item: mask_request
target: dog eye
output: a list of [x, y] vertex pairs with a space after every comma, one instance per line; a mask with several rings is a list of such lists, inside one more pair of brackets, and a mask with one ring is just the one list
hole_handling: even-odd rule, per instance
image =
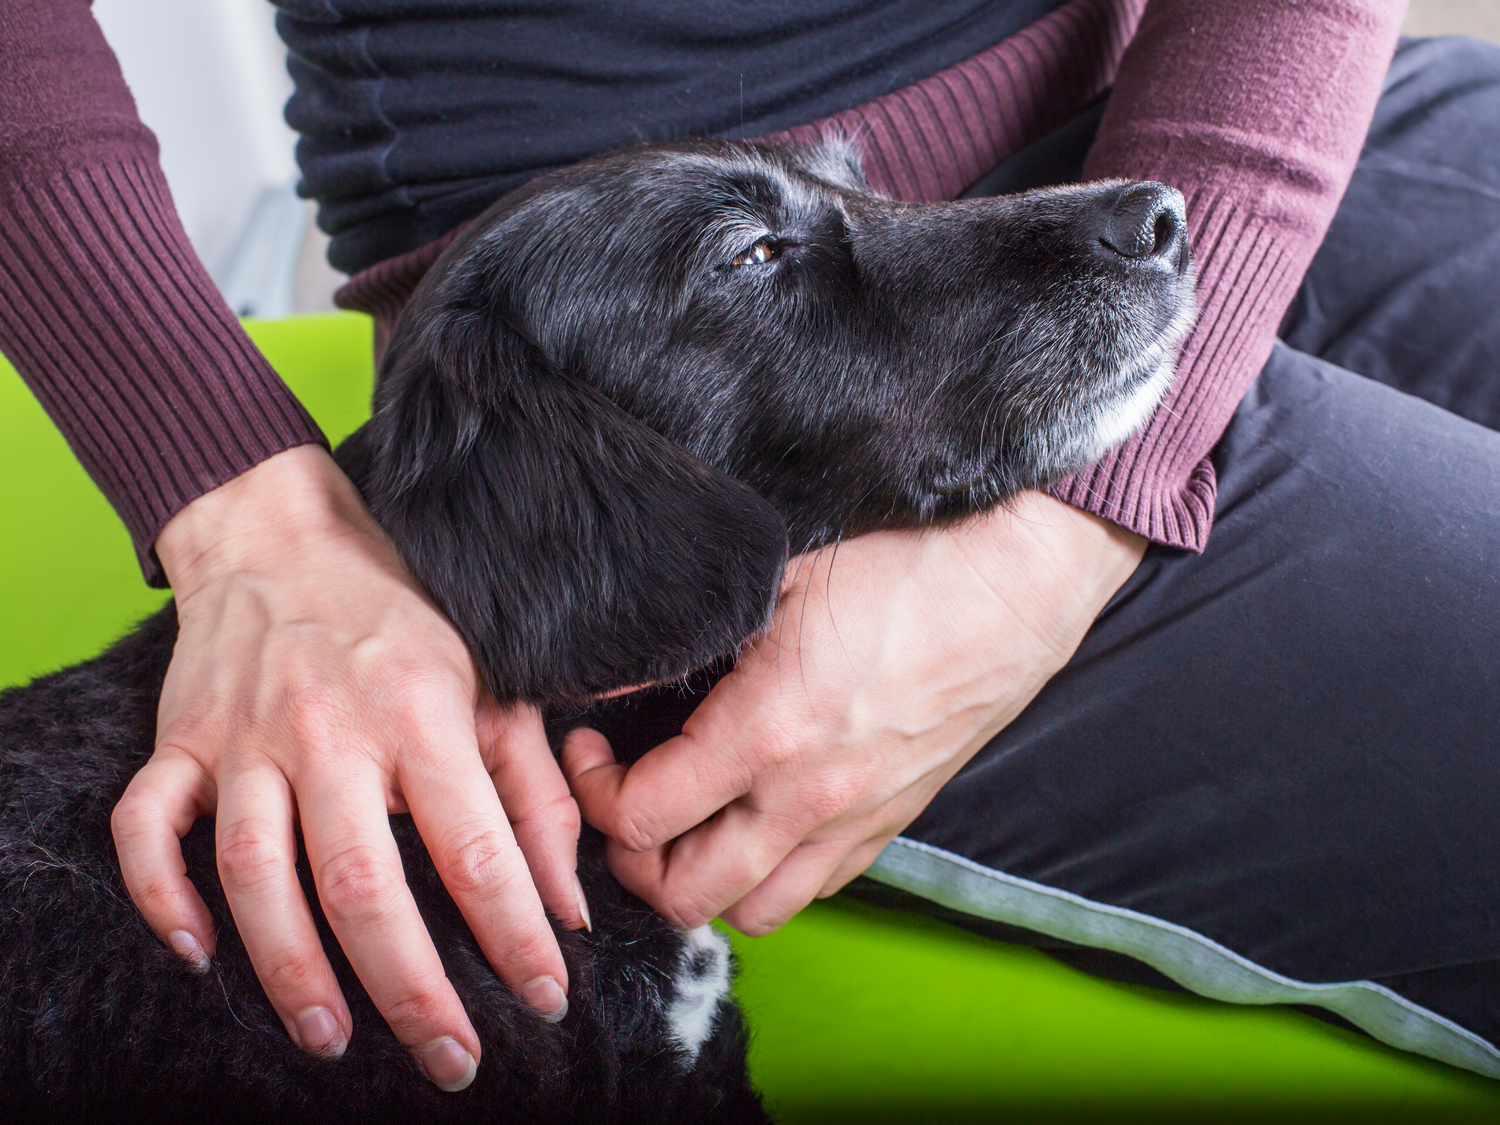
[[779, 249], [768, 239], [763, 238], [757, 241], [751, 246], [742, 252], [731, 261], [731, 265], [739, 266], [768, 263], [779, 256]]

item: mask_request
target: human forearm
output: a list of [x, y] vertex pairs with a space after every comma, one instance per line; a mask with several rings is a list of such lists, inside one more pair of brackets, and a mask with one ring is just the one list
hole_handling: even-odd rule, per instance
[[1279, 322], [1332, 218], [1353, 171], [1398, 34], [1405, 0], [1364, 3], [1322, 0], [1290, 5], [1270, 0], [1152, 0], [1123, 60], [1109, 107], [1083, 172], [1087, 179], [1115, 176], [1166, 181], [1184, 192], [1199, 284], [1200, 321], [1185, 346], [1173, 390], [1146, 430], [1095, 466], [1057, 487], [1055, 495], [1159, 542], [1201, 551], [1212, 521], [1216, 479], [1207, 456], [1269, 352]]
[[136, 116], [134, 104], [85, 0], [12, 0], [0, 10], [0, 349], [12, 360], [130, 529], [149, 580], [162, 581], [151, 547], [162, 526], [191, 500], [285, 448], [323, 440], [315, 425], [246, 337], [190, 248], [157, 163], [155, 141]]

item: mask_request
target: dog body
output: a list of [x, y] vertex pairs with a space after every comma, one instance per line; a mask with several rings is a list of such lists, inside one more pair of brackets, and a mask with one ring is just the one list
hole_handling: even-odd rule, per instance
[[[548, 706], [566, 727], [603, 695], [637, 683], [679, 682], [730, 658], [770, 620], [787, 555], [877, 527], [919, 527], [960, 519], [1084, 466], [1145, 421], [1167, 386], [1193, 293], [1179, 195], [1157, 185], [1110, 184], [935, 206], [902, 205], [870, 195], [848, 145], [797, 151], [708, 141], [629, 149], [539, 179], [498, 202], [446, 252], [403, 312], [382, 364], [373, 417], [337, 454], [419, 579], [460, 630], [496, 699]], [[713, 929], [679, 933], [609, 878], [599, 837], [586, 830], [578, 869], [595, 919], [592, 933], [558, 932], [572, 983], [568, 1018], [548, 1025], [495, 979], [406, 817], [392, 818], [408, 881], [448, 972], [485, 1046], [485, 1062], [464, 1094], [442, 1094], [425, 1081], [362, 991], [322, 917], [305, 863], [302, 881], [358, 1029], [341, 1061], [315, 1060], [294, 1048], [264, 996], [233, 926], [216, 874], [211, 823], [200, 823], [183, 841], [188, 871], [221, 928], [211, 972], [198, 976], [150, 933], [123, 889], [110, 840], [109, 812], [152, 749], [157, 702], [177, 627], [171, 606], [99, 658], [0, 696], [0, 1095], [23, 1116], [75, 1120], [137, 1117], [266, 1120], [762, 1121], [746, 1072], [743, 1027], [730, 999], [728, 945]], [[671, 733], [689, 696], [674, 689], [586, 714], [642, 748]]]

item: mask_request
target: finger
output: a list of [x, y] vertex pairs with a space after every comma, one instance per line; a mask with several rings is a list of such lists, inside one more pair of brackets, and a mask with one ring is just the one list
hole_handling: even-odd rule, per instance
[[864, 873], [897, 834], [893, 832], [869, 841], [857, 848], [845, 857], [819, 890], [816, 897], [828, 897], [836, 893], [855, 878]]
[[577, 848], [581, 820], [578, 807], [547, 741], [540, 713], [529, 707], [502, 710], [490, 702], [480, 708], [477, 725], [482, 757], [488, 765], [493, 784], [544, 906], [569, 929], [592, 928], [587, 903], [576, 874]]
[[297, 789], [303, 835], [320, 900], [330, 925], [363, 986], [398, 1040], [410, 1048], [433, 1082], [449, 1092], [465, 1088], [472, 1082], [480, 1056], [480, 1043], [446, 974], [405, 880], [400, 855], [389, 827], [383, 783], [376, 776], [354, 777], [311, 772]]
[[[568, 977], [564, 961], [527, 866], [490, 779], [477, 754], [450, 756], [441, 766], [416, 775], [404, 766], [400, 781], [413, 817], [438, 871], [496, 973], [518, 994], [554, 1023], [566, 1014]], [[436, 753], [413, 755], [407, 760], [439, 761]]]
[[649, 903], [668, 920], [690, 929], [713, 919], [761, 883], [795, 847], [799, 839], [788, 823], [773, 819], [738, 802], [725, 808], [711, 821], [688, 832], [664, 848], [641, 854], [612, 844], [608, 852], [611, 870], [625, 887]]
[[113, 812], [111, 826], [123, 878], [131, 898], [152, 930], [198, 971], [206, 972], [216, 947], [214, 922], [208, 909], [187, 875], [180, 842], [198, 818], [213, 811], [213, 784], [196, 760], [182, 752], [160, 751], [134, 776]]
[[295, 869], [297, 852], [293, 826], [292, 794], [284, 776], [269, 766], [222, 779], [215, 830], [219, 875], [233, 916], [257, 976], [294, 1042], [308, 1052], [333, 1057], [341, 1056], [352, 1033], [352, 1018], [325, 954]]
[[840, 841], [803, 842], [792, 850], [768, 876], [720, 915], [723, 920], [741, 932], [751, 936], [763, 936], [776, 930], [820, 894], [848, 852], [847, 844]]
[[643, 852], [658, 848], [701, 823], [750, 790], [752, 775], [739, 755], [707, 747], [699, 739], [685, 733], [658, 745], [627, 769], [616, 762], [607, 740], [600, 733], [584, 728], [570, 732], [562, 748], [563, 769], [585, 819], [624, 848]]

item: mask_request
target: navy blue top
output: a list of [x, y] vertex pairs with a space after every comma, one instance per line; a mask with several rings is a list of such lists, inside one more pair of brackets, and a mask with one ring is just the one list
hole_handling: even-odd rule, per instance
[[285, 115], [300, 135], [301, 192], [320, 202], [319, 223], [333, 238], [330, 261], [351, 273], [436, 238], [533, 175], [625, 144], [693, 135], [755, 136], [825, 117], [919, 80], [1000, 42], [1060, 5], [1060, 0], [588, 0], [274, 0], [296, 90]]

